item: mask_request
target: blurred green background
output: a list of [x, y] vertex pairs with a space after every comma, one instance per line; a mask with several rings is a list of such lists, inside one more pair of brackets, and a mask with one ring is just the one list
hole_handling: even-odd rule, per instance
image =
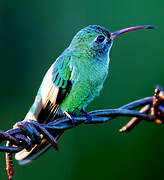
[[[79, 1], [75, 0], [71, 1], [40, 0], [0, 0], [0, 82], [1, 86], [0, 91], [0, 112], [1, 116], [0, 129], [5, 130], [12, 128], [12, 125], [23, 119], [31, 105], [44, 75], [47, 70], [53, 62], [69, 44], [74, 35], [83, 27], [93, 24], [101, 25], [112, 31], [131, 26], [149, 24], [156, 25], [159, 29], [151, 30], [143, 30], [129, 33], [116, 39], [112, 48], [110, 56], [111, 57], [110, 72], [99, 97], [98, 97], [89, 105], [88, 110], [108, 108], [115, 108], [137, 99], [152, 95], [155, 87], [158, 84], [164, 87], [163, 73], [164, 71], [164, 52], [163, 48], [164, 36], [164, 14], [163, 9], [164, 5], [164, 1], [160, 0], [123, 0], [87, 0]], [[132, 131], [126, 134], [119, 133], [118, 129], [128, 121], [128, 118], [119, 118], [105, 124], [95, 125], [82, 125], [66, 132], [59, 142], [60, 152], [51, 149], [45, 154], [35, 161], [27, 165], [19, 166], [15, 160], [15, 172], [14, 179], [20, 180], [47, 179], [73, 180], [94, 179], [108, 179], [115, 180], [124, 179], [128, 180], [159, 179], [164, 179], [163, 166], [164, 156], [163, 152], [164, 144], [163, 140], [164, 132], [164, 126], [146, 122], [142, 122]], [[6, 180], [5, 163], [4, 154], [0, 153], [0, 180]]]

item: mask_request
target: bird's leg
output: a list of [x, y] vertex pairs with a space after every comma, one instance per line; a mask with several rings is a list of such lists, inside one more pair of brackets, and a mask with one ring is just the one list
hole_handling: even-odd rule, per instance
[[[136, 126], [140, 121], [140, 119], [136, 117], [133, 117], [128, 123], [119, 130], [120, 132], [124, 132], [130, 130]], [[143, 107], [140, 111], [142, 113], [148, 113], [150, 110], [151, 106], [149, 105], [147, 105]]]
[[82, 117], [83, 115], [88, 119], [84, 122], [87, 124], [88, 124], [92, 121], [92, 117], [88, 112], [83, 109], [81, 110], [82, 112]]
[[[13, 160], [12, 153], [10, 152], [6, 152], [6, 169], [8, 176], [8, 178], [9, 180], [12, 179], [14, 173], [13, 164]], [[7, 140], [6, 146], [11, 146], [10, 142], [8, 141]]]

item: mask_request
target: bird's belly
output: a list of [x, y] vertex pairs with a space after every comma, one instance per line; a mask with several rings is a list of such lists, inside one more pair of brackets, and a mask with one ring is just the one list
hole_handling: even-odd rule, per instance
[[88, 79], [87, 79], [76, 82], [74, 85], [73, 85], [71, 90], [70, 91], [70, 92], [63, 101], [60, 106], [62, 111], [66, 111], [73, 114], [79, 115], [82, 109], [86, 109], [84, 108], [94, 99], [96, 95], [98, 95], [100, 91], [102, 88], [103, 83], [102, 80], [98, 82]]

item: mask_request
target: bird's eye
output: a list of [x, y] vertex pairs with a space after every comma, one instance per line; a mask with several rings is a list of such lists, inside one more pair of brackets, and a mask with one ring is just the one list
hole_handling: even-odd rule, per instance
[[106, 38], [102, 35], [101, 35], [97, 37], [96, 41], [100, 42], [100, 43], [104, 41], [105, 39]]

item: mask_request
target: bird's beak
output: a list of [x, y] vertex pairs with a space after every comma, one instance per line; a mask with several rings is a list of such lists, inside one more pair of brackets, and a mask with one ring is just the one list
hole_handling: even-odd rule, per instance
[[155, 27], [156, 26], [148, 25], [142, 25], [144, 26], [139, 26], [127, 28], [113, 32], [110, 33], [110, 39], [113, 39], [118, 36], [125, 33], [137, 30], [142, 29], [154, 29]]

